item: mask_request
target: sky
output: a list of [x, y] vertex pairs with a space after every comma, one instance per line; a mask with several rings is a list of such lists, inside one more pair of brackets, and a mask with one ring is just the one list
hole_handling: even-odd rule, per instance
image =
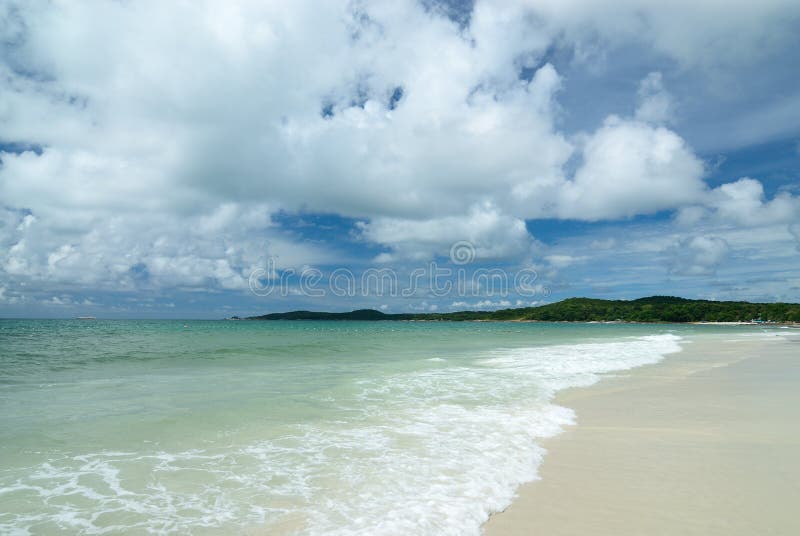
[[536, 305], [575, 296], [624, 299], [660, 294], [717, 300], [800, 301], [800, 72], [795, 61], [800, 42], [800, 4], [795, 0], [730, 1], [558, 0], [250, 1], [0, 0], [0, 317], [215, 318], [299, 309], [341, 311], [368, 307], [390, 312], [490, 309]]

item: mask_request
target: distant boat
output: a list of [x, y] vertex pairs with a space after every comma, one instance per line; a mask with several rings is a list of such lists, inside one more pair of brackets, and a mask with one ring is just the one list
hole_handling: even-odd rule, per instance
[[93, 320], [97, 318], [93, 316], [79, 316], [75, 318], [79, 320]]

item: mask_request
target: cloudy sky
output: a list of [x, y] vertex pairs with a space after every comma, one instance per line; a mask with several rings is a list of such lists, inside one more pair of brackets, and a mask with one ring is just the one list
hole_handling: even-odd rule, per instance
[[[721, 299], [800, 301], [800, 72], [795, 61], [800, 44], [800, 4], [796, 1], [503, 0], [284, 1], [2, 0], [0, 14], [0, 316], [217, 317], [293, 309], [344, 310], [367, 306], [395, 312], [515, 306], [579, 296], [630, 298], [656, 294]], [[496, 291], [474, 279], [476, 269], [528, 275], [526, 284]], [[362, 277], [367, 270], [393, 270], [403, 291], [369, 290]], [[431, 287], [431, 270], [465, 274], [467, 283], [444, 293]], [[358, 284], [354, 292], [335, 292], [348, 275]]]

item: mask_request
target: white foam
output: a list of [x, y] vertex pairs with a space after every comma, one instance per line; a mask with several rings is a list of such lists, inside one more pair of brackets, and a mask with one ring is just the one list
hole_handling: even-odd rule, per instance
[[35, 515], [23, 512], [0, 514], [0, 533], [26, 534], [46, 522], [65, 531], [98, 534], [110, 532], [147, 532], [165, 534], [189, 534], [196, 528], [227, 533], [247, 525], [261, 525], [274, 532], [294, 532], [314, 535], [477, 534], [490, 513], [507, 507], [520, 483], [534, 479], [545, 452], [536, 441], [556, 434], [576, 420], [572, 410], [550, 403], [556, 390], [594, 383], [604, 374], [656, 362], [666, 354], [680, 350], [679, 337], [667, 334], [605, 342], [497, 350], [468, 362], [455, 359], [450, 367], [437, 362], [422, 370], [360, 380], [354, 385], [355, 395], [337, 401], [339, 418], [295, 425], [286, 434], [272, 440], [173, 452], [100, 452], [56, 459], [22, 470], [0, 482], [2, 497], [37, 497], [43, 508]]

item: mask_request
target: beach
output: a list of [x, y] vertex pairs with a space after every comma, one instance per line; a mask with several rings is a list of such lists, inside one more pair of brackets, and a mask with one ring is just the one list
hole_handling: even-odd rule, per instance
[[483, 529], [487, 536], [591, 534], [595, 535], [688, 534], [705, 535], [800, 534], [800, 518], [795, 510], [800, 501], [800, 463], [796, 457], [800, 447], [800, 343], [794, 330], [783, 330], [748, 339], [696, 339], [684, 344], [684, 350], [656, 364], [608, 377], [592, 387], [568, 389], [557, 394], [556, 403], [576, 410], [577, 425], [541, 443], [547, 452], [539, 469], [539, 479], [522, 486], [510, 508], [492, 516]]

